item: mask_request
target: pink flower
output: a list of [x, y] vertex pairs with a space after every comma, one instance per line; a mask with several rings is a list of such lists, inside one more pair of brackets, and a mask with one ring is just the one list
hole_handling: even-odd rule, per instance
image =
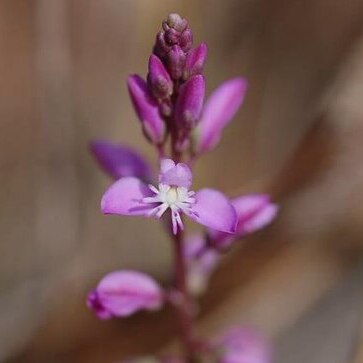
[[278, 213], [278, 206], [271, 202], [270, 196], [265, 194], [250, 194], [252, 195], [241, 196], [231, 200], [231, 202], [237, 213], [237, 223], [236, 232], [233, 236], [216, 230], [209, 229], [208, 233], [212, 243], [216, 248], [223, 249], [228, 248], [236, 239], [257, 231], [263, 228], [272, 222]]
[[218, 363], [271, 363], [272, 357], [271, 347], [263, 337], [253, 330], [241, 327], [235, 327], [228, 330], [220, 337], [216, 340], [216, 348], [221, 352], [219, 355]]
[[114, 183], [104, 194], [101, 203], [101, 209], [104, 214], [129, 215], [137, 215], [141, 216], [161, 218], [166, 211], [170, 210], [173, 230], [174, 235], [179, 229], [183, 230], [182, 214], [185, 214], [198, 223], [213, 229], [227, 233], [235, 233], [237, 218], [235, 210], [225, 195], [215, 189], [203, 189], [197, 192], [190, 190], [192, 183], [192, 174], [190, 169], [186, 164], [180, 163], [176, 164], [172, 159], [163, 159], [160, 166], [159, 183], [158, 187], [151, 185], [147, 186], [140, 179], [133, 177], [122, 178]]
[[159, 309], [163, 303], [163, 291], [157, 282], [149, 276], [141, 272], [124, 270], [110, 273], [105, 276], [100, 282], [95, 290], [91, 291], [88, 297], [87, 304], [90, 308], [94, 310], [97, 315], [100, 319], [109, 319], [113, 317], [126, 317], [141, 309], [149, 310], [153, 311]]
[[90, 143], [90, 149], [94, 157], [103, 171], [114, 179], [118, 179], [122, 177], [130, 176], [134, 176], [146, 181], [150, 181], [152, 178], [152, 173], [151, 168], [145, 159], [136, 151], [129, 147], [113, 144], [107, 141], [95, 140]]
[[203, 111], [202, 116], [198, 124], [196, 131], [196, 152], [201, 153], [212, 150], [217, 145], [221, 137], [223, 130], [233, 118], [244, 100], [247, 88], [247, 81], [242, 78], [236, 78], [225, 82], [214, 91], [207, 101]]

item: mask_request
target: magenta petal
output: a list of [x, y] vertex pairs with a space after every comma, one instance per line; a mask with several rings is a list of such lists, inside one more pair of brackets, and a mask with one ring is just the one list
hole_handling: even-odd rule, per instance
[[143, 204], [141, 199], [153, 195], [153, 192], [140, 180], [134, 177], [126, 177], [120, 179], [111, 185], [104, 194], [101, 201], [101, 209], [104, 214], [131, 215], [142, 215], [146, 216], [150, 210], [154, 207], [153, 204]]
[[176, 122], [179, 127], [184, 127], [188, 129], [192, 128], [196, 125], [199, 120], [201, 113], [203, 105], [205, 92], [205, 78], [201, 75], [196, 75], [191, 78], [184, 84], [180, 88], [180, 92], [176, 103], [175, 112], [175, 116]]
[[197, 134], [197, 152], [205, 152], [214, 148], [219, 141], [224, 127], [229, 123], [236, 113], [243, 101], [247, 88], [247, 81], [242, 78], [236, 78], [225, 82], [215, 90], [209, 98], [205, 105], [201, 119], [198, 125]]
[[152, 96], [145, 81], [139, 75], [132, 75], [128, 77], [127, 83], [130, 96], [137, 115], [142, 123], [144, 132], [153, 143], [160, 143], [164, 140], [165, 127], [164, 122], [160, 115], [158, 105], [156, 101]]
[[216, 230], [228, 233], [234, 233], [236, 229], [237, 218], [236, 211], [226, 196], [217, 190], [209, 189], [202, 189], [195, 194], [196, 203], [192, 207], [192, 213], [189, 214], [192, 219], [203, 225]]
[[232, 203], [236, 210], [238, 217], [237, 234], [242, 235], [252, 233], [258, 230], [263, 228], [270, 223], [276, 217], [278, 210], [278, 206], [272, 203], [268, 195], [260, 194], [253, 195], [242, 196], [232, 200]]
[[104, 172], [111, 176], [112, 178], [117, 179], [124, 177], [133, 176], [150, 182], [152, 173], [151, 168], [145, 159], [138, 153], [131, 148], [120, 145], [113, 144], [107, 141], [95, 140], [90, 143], [90, 149], [93, 155]]
[[[95, 290], [90, 295], [88, 301], [88, 305], [95, 310], [99, 317], [105, 319], [113, 317], [126, 317], [141, 309], [152, 310], [157, 310], [163, 305], [163, 292], [158, 283], [149, 276], [143, 273], [135, 271], [116, 271], [105, 276], [100, 282]], [[102, 314], [99, 313], [102, 308]]]
[[192, 184], [192, 174], [190, 168], [186, 164], [182, 163], [175, 164], [173, 160], [169, 159], [165, 159], [161, 161], [159, 181], [160, 183], [172, 186], [176, 186], [189, 188]]
[[228, 248], [238, 237], [242, 237], [263, 228], [270, 223], [276, 216], [278, 211], [278, 207], [276, 204], [272, 203], [269, 196], [264, 194], [252, 194], [235, 198], [231, 202], [237, 213], [238, 222], [237, 223], [236, 234], [233, 236], [218, 231], [210, 230], [208, 232], [213, 244], [218, 248]]

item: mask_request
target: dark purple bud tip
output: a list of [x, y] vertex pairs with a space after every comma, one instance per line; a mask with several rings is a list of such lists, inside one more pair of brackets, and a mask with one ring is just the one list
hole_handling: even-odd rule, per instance
[[148, 81], [149, 87], [155, 98], [164, 99], [170, 97], [173, 91], [173, 83], [166, 69], [160, 59], [155, 55], [151, 55], [149, 59], [149, 66]]
[[181, 16], [175, 13], [170, 13], [167, 18], [166, 23], [169, 27], [174, 29], [179, 32], [182, 32], [187, 28], [188, 24], [187, 20], [182, 18]]
[[87, 305], [90, 309], [94, 311], [98, 318], [105, 320], [112, 318], [112, 314], [105, 308], [99, 298], [99, 296], [96, 289], [93, 289], [89, 294], [87, 298]]

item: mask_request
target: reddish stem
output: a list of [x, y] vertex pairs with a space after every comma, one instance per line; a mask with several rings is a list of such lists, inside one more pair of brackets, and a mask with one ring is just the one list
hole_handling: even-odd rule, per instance
[[193, 301], [188, 291], [186, 279], [187, 268], [183, 250], [183, 233], [179, 230], [177, 234], [174, 236], [175, 246], [175, 284], [178, 291], [181, 295], [180, 302], [174, 305], [178, 315], [180, 328], [181, 340], [182, 340], [187, 358], [187, 361], [191, 363], [195, 361], [195, 352], [198, 344], [195, 338], [193, 312]]

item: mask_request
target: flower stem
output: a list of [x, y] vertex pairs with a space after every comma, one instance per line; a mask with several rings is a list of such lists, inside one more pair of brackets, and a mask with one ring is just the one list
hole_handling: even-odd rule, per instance
[[177, 234], [174, 236], [175, 246], [175, 284], [177, 289], [180, 294], [180, 299], [179, 303], [175, 305], [179, 321], [180, 334], [182, 342], [184, 346], [187, 362], [191, 363], [195, 362], [195, 356], [197, 345], [195, 338], [193, 312], [193, 301], [187, 289], [186, 276], [187, 271], [186, 266], [186, 262], [183, 250], [183, 233], [179, 230]]

